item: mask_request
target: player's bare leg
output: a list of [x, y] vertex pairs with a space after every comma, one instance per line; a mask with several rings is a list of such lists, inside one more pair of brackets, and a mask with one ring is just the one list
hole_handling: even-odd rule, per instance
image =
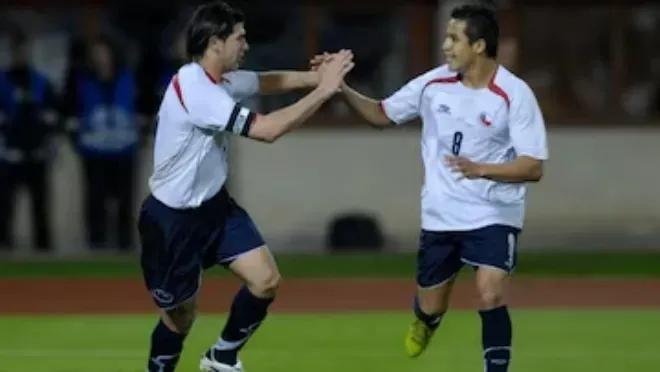
[[482, 321], [482, 340], [485, 363], [485, 372], [507, 372], [511, 356], [512, 334], [512, 324], [505, 296], [510, 275], [505, 270], [487, 266], [482, 266], [477, 269], [476, 282], [481, 304], [479, 313]]
[[197, 306], [196, 299], [194, 298], [174, 308], [167, 310], [161, 310], [161, 319], [152, 333], [150, 357], [147, 370], [155, 372], [171, 372], [175, 370], [182, 350], [184, 341], [193, 326], [197, 312]]
[[435, 331], [439, 326], [444, 315], [449, 305], [450, 298], [455, 280], [455, 276], [433, 287], [424, 288], [418, 287], [414, 305], [415, 320], [409, 329], [405, 339], [405, 349], [408, 356], [412, 358], [417, 357], [422, 354], [427, 347]]
[[275, 261], [267, 247], [263, 245], [240, 256], [230, 264], [229, 268], [245, 283], [235, 296], [231, 308], [227, 322], [219, 340], [205, 355], [201, 363], [201, 370], [219, 372], [225, 371], [229, 372], [242, 371], [242, 366], [238, 356], [239, 352], [266, 317], [268, 308], [273, 301], [280, 281], [280, 274]]

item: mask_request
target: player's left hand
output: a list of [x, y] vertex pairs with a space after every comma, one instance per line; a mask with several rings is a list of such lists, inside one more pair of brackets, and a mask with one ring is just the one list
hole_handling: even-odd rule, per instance
[[461, 177], [459, 179], [465, 178], [470, 179], [477, 179], [483, 177], [483, 172], [481, 166], [477, 163], [473, 162], [466, 158], [459, 156], [446, 155], [445, 158], [445, 164], [455, 173], [460, 173]]
[[309, 67], [311, 71], [317, 71], [321, 65], [328, 62], [332, 59], [333, 55], [327, 52], [322, 53], [324, 54], [319, 54], [314, 56], [309, 62]]

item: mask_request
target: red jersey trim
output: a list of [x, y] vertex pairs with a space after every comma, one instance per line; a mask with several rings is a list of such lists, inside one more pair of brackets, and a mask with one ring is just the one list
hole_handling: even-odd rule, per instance
[[494, 93], [495, 94], [501, 97], [505, 102], [507, 106], [507, 108], [510, 108], [510, 99], [508, 95], [504, 90], [504, 89], [497, 85], [495, 81], [499, 67], [498, 68], [491, 78], [488, 85], [488, 89]]
[[186, 112], [188, 112], [188, 110], [183, 99], [183, 96], [180, 84], [178, 75], [175, 75], [172, 80], [172, 85], [176, 95], [181, 105]]

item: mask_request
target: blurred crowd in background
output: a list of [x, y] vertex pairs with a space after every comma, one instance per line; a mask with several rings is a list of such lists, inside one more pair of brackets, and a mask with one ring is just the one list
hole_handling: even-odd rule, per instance
[[[49, 167], [63, 143], [76, 149], [83, 178], [84, 227], [90, 249], [133, 250], [134, 235], [135, 179], [149, 175], [136, 173], [137, 151], [150, 146], [159, 99], [172, 74], [186, 60], [181, 33], [192, 8], [176, 2], [151, 6], [120, 1], [56, 7], [35, 1], [18, 4], [10, 2], [0, 6], [0, 61], [3, 67], [0, 76], [0, 248], [13, 248], [12, 224], [17, 190], [24, 189], [30, 194], [35, 250], [48, 251], [53, 247], [50, 223]], [[500, 62], [528, 81], [538, 97], [550, 130], [563, 126], [608, 126], [655, 125], [660, 112], [660, 9], [659, 5], [542, 7], [510, 1], [499, 4], [501, 27]], [[373, 2], [314, 5], [302, 0], [289, 0], [282, 2], [248, 2], [240, 6], [246, 14], [250, 50], [243, 68], [258, 70], [283, 69], [306, 69], [309, 58], [319, 52], [350, 48], [355, 52], [356, 66], [349, 79], [355, 87], [372, 96], [385, 97], [410, 78], [442, 62], [441, 45], [443, 16], [456, 1], [435, 3], [399, 2], [385, 8]], [[348, 131], [364, 127], [340, 100], [331, 100], [304, 131], [332, 127]], [[256, 97], [247, 104], [266, 112], [294, 101], [304, 92], [272, 97]]]

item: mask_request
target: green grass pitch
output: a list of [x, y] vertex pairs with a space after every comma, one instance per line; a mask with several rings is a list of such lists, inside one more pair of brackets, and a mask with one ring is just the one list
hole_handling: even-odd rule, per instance
[[[449, 371], [456, 372], [482, 371], [479, 318], [475, 311], [453, 311], [448, 314], [428, 351], [417, 360], [408, 360], [402, 352], [403, 336], [412, 316], [407, 313], [272, 315], [250, 342], [242, 355], [246, 371], [291, 372]], [[618, 372], [626, 370], [633, 372], [656, 371], [660, 365], [660, 312], [648, 310], [554, 310], [550, 311], [528, 310], [514, 310], [514, 357], [511, 371], [540, 372]], [[154, 316], [1, 316], [0, 322], [0, 372], [40, 371], [59, 372], [93, 371], [98, 372], [143, 372], [151, 329], [155, 321]], [[178, 371], [197, 371], [198, 357], [217, 337], [224, 321], [222, 316], [202, 315], [188, 340]]]

